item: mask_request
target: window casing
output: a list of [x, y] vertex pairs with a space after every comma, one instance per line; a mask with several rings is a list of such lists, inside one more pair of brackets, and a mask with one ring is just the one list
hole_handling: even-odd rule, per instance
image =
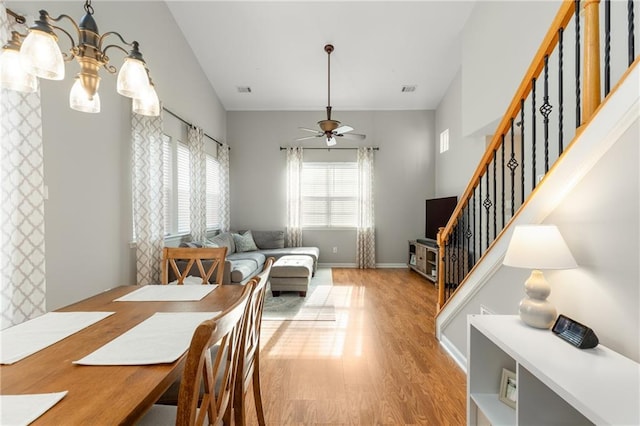
[[302, 201], [302, 228], [355, 228], [357, 224], [358, 200], [358, 168], [356, 162], [303, 162], [301, 191]]

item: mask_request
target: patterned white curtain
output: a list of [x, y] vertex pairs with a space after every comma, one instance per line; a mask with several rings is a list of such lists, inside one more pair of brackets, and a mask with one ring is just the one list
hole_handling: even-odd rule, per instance
[[[28, 94], [0, 88], [0, 249], [1, 311], [0, 330], [46, 313], [45, 286], [44, 195], [43, 153], [40, 90]], [[4, 2], [0, 0], [0, 46], [8, 40], [11, 29], [25, 34], [26, 28], [8, 19]]]
[[230, 228], [230, 209], [229, 160], [229, 154], [230, 150], [228, 144], [223, 144], [218, 147], [219, 179], [220, 190], [219, 211], [219, 224], [221, 232], [227, 232]]
[[132, 182], [134, 229], [136, 246], [137, 285], [145, 285], [160, 282], [161, 276], [160, 272], [165, 230], [164, 210], [163, 147], [166, 137], [162, 132], [162, 115], [154, 118], [133, 113], [132, 118]]
[[203, 129], [191, 125], [188, 130], [188, 143], [190, 155], [190, 233], [193, 241], [204, 241], [206, 237], [206, 158]]
[[301, 216], [302, 210], [301, 187], [303, 156], [303, 147], [289, 147], [287, 151], [287, 207], [286, 242], [288, 247], [297, 247], [302, 246], [302, 239]]
[[358, 180], [358, 198], [359, 206], [358, 210], [357, 241], [356, 251], [358, 268], [375, 268], [375, 231], [374, 208], [374, 192], [373, 188], [374, 178], [374, 157], [372, 148], [362, 148], [358, 148], [357, 158], [359, 179]]

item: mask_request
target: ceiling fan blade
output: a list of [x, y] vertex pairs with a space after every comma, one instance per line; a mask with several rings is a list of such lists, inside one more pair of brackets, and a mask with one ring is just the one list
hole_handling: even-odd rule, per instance
[[336, 134], [342, 134], [353, 131], [354, 130], [352, 127], [345, 125], [344, 125], [335, 129], [334, 132]]
[[295, 139], [296, 141], [300, 141], [309, 139], [313, 139], [322, 135], [314, 135], [316, 136], [311, 136], [303, 137]]
[[312, 129], [301, 127], [299, 127], [299, 129], [305, 131], [314, 133], [318, 133], [320, 131], [316, 129]]
[[344, 134], [338, 134], [335, 136], [342, 137], [349, 139], [357, 139], [362, 140], [366, 138], [366, 135], [362, 134], [351, 133], [348, 133]]

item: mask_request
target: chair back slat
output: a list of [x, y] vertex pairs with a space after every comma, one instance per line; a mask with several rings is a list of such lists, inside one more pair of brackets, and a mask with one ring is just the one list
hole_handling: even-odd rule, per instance
[[211, 279], [215, 272], [214, 284], [222, 284], [227, 248], [223, 247], [214, 248], [210, 247], [202, 248], [180, 247], [166, 247], [163, 249], [162, 272], [162, 284], [169, 284], [169, 271], [171, 270], [179, 285], [184, 284], [184, 280], [191, 274], [197, 273], [191, 270], [195, 266], [197, 267], [197, 272], [202, 279], [202, 284], [209, 284]]

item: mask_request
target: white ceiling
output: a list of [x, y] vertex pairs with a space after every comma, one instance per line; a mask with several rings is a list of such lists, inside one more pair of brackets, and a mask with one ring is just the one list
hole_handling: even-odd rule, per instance
[[[335, 110], [402, 110], [435, 109], [460, 66], [461, 31], [474, 5], [475, 1], [255, 1], [165, 1], [226, 110], [323, 110], [327, 103], [327, 57], [323, 46], [329, 42], [336, 47], [331, 57], [331, 104]], [[401, 93], [402, 85], [417, 85], [414, 93]], [[238, 86], [251, 86], [251, 93], [238, 93]]]

